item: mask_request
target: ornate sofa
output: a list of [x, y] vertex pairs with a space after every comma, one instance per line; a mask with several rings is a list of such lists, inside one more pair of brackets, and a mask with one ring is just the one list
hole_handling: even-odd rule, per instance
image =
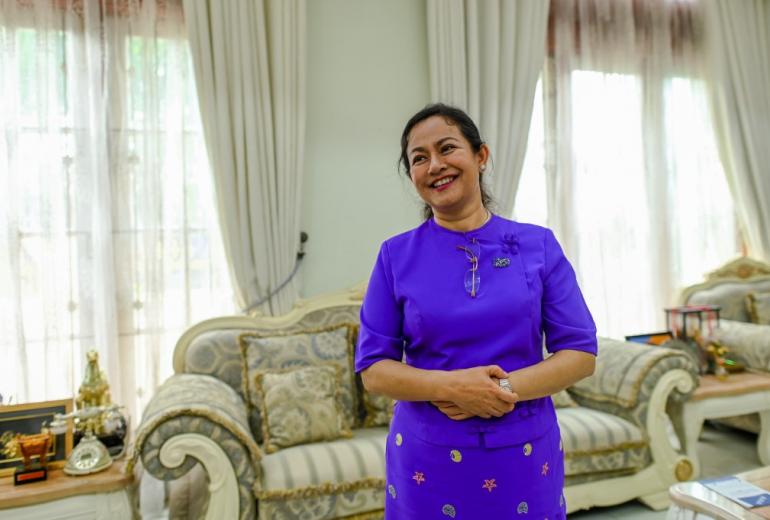
[[[770, 301], [770, 265], [745, 257], [741, 257], [730, 262], [712, 272], [707, 274], [705, 282], [682, 289], [679, 299], [680, 305], [694, 305], [713, 304], [721, 306], [720, 316], [721, 320], [720, 327], [714, 331], [714, 337], [720, 341], [751, 369], [770, 372], [770, 322], [759, 324], [753, 321], [762, 321], [758, 315], [752, 316], [752, 310], [756, 311], [756, 303], [749, 295], [765, 295], [765, 301]], [[760, 422], [758, 414], [750, 414], [718, 420], [720, 422], [755, 433], [760, 432]]]
[[[289, 314], [281, 317], [221, 317], [194, 325], [178, 341], [174, 354], [175, 374], [162, 385], [145, 410], [129, 461], [160, 479], [177, 482], [173, 495], [186, 500], [172, 500], [171, 518], [199, 518], [280, 519], [381, 518], [385, 494], [384, 451], [387, 427], [355, 425], [352, 437], [288, 447], [269, 454], [255, 429], [253, 411], [244, 403], [250, 398], [243, 386], [243, 352], [238, 343], [246, 330], [265, 337], [325, 329], [337, 323], [357, 323], [364, 287], [299, 302]], [[565, 495], [569, 511], [620, 503], [637, 497], [657, 510], [668, 505], [667, 490], [672, 483], [689, 478], [693, 469], [688, 459], [672, 445], [666, 408], [675, 413], [695, 386], [695, 368], [684, 354], [668, 349], [602, 339], [595, 374], [571, 388], [564, 407], [557, 410], [564, 445], [566, 478]], [[280, 361], [269, 360], [274, 366], [303, 365], [307, 359], [291, 359], [283, 353]]]

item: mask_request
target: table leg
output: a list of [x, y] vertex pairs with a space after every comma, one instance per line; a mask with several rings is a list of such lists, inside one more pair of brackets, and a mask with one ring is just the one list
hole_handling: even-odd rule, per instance
[[693, 464], [693, 473], [692, 477], [694, 478], [700, 475], [700, 465], [697, 450], [699, 436], [705, 419], [700, 411], [699, 403], [689, 403], [684, 406], [683, 415], [685, 443], [686, 454]]
[[765, 411], [759, 412], [760, 420], [760, 431], [757, 443], [757, 448], [760, 461], [765, 465], [770, 465], [770, 411]]

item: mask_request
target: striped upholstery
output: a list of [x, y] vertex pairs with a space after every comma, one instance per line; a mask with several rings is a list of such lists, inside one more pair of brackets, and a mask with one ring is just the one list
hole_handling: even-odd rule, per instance
[[639, 470], [647, 466], [651, 460], [645, 437], [639, 428], [623, 418], [600, 411], [584, 407], [558, 408], [557, 413], [565, 455], [565, 476], [569, 477], [587, 473], [630, 472]]
[[292, 518], [293, 514], [303, 513], [302, 518], [322, 519], [333, 518], [382, 509], [384, 502], [385, 472], [385, 447], [388, 431], [386, 427], [354, 429], [354, 438], [307, 444], [286, 448], [262, 458], [261, 484], [256, 493], [259, 503], [259, 518]]
[[682, 357], [681, 353], [675, 350], [664, 348], [651, 348], [647, 345], [598, 337], [600, 355], [596, 359], [596, 368], [593, 376], [583, 379], [570, 387], [570, 393], [574, 396], [611, 402], [624, 407], [635, 407], [638, 402], [640, 391], [649, 372], [666, 357]]
[[[384, 481], [384, 456], [387, 428], [354, 429], [354, 438], [292, 447], [262, 457], [261, 488], [258, 492], [260, 518], [290, 518], [294, 515], [316, 511], [308, 518], [317, 519], [336, 518], [381, 508], [384, 500], [382, 489]], [[567, 484], [583, 481], [586, 477], [605, 478], [609, 475], [631, 473], [642, 469], [651, 463], [651, 456], [645, 436], [637, 426], [617, 416], [585, 407], [559, 408], [557, 413], [565, 455], [565, 473]], [[340, 485], [351, 486], [343, 493], [334, 487]]]

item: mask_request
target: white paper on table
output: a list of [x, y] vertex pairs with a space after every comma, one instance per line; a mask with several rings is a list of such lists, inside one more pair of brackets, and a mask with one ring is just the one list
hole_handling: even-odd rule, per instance
[[701, 480], [699, 482], [703, 485], [725, 497], [747, 508], [761, 507], [770, 505], [770, 493], [763, 489], [740, 478], [733, 476]]

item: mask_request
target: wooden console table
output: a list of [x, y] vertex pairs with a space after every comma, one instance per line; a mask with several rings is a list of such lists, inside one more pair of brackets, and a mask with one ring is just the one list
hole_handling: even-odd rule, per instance
[[700, 475], [700, 466], [697, 455], [697, 442], [705, 419], [715, 419], [752, 413], [760, 413], [761, 429], [757, 444], [759, 458], [762, 463], [770, 466], [770, 374], [755, 372], [743, 372], [729, 375], [726, 380], [720, 380], [712, 375], [701, 376], [699, 386], [684, 407], [683, 415], [686, 451], [694, 466], [694, 476]]
[[130, 520], [134, 517], [129, 490], [133, 481], [132, 477], [123, 473], [123, 462], [115, 462], [109, 469], [95, 474], [75, 477], [66, 474], [60, 470], [50, 470], [46, 481], [14, 486], [12, 477], [0, 478], [0, 520], [47, 520], [64, 519]]

